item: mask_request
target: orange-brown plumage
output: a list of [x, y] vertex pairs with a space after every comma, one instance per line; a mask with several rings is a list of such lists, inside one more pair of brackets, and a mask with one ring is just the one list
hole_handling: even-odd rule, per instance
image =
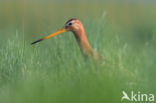
[[100, 60], [102, 56], [93, 50], [93, 49], [90, 45], [86, 36], [85, 30], [82, 23], [81, 22], [81, 21], [75, 18], [73, 18], [69, 20], [65, 23], [65, 25], [62, 29], [57, 32], [46, 37], [36, 41], [31, 44], [34, 44], [40, 41], [47, 39], [51, 37], [59, 34], [66, 31], [72, 31], [79, 45], [81, 50], [85, 56], [91, 56], [93, 60]]
[[[79, 45], [81, 50], [85, 55], [89, 55], [93, 57], [94, 55], [94, 51], [90, 45], [86, 36], [86, 35], [83, 25], [80, 20], [74, 18], [74, 19], [69, 20], [65, 25], [65, 27], [67, 30], [72, 31]], [[70, 26], [67, 25], [70, 23], [72, 23], [72, 25]]]

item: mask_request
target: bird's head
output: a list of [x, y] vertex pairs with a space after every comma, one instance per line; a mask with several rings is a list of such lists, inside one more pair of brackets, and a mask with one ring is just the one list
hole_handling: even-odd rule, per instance
[[81, 29], [82, 25], [81, 21], [75, 18], [71, 18], [73, 19], [68, 20], [65, 24], [64, 28], [68, 31], [79, 31], [77, 30]]
[[83, 29], [83, 25], [82, 25], [81, 21], [75, 18], [71, 18], [73, 19], [68, 20], [65, 24], [63, 28], [56, 32], [47, 36], [36, 41], [31, 44], [34, 44], [41, 41], [49, 38], [64, 32], [69, 31], [76, 32], [82, 29]]

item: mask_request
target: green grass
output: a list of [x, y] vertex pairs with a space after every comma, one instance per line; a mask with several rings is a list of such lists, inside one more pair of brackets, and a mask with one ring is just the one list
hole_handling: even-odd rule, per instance
[[[97, 23], [93, 24], [89, 24], [86, 22], [84, 22], [87, 32], [89, 40], [92, 46], [103, 55], [104, 55], [107, 61], [104, 66], [97, 63], [93, 63], [90, 59], [88, 60], [84, 59], [81, 53], [74, 37], [70, 32], [65, 33], [52, 38], [35, 45], [30, 45], [31, 42], [25, 41], [22, 39], [23, 33], [19, 34], [18, 29], [15, 34], [12, 34], [16, 36], [2, 43], [3, 44], [0, 50], [0, 59], [1, 57], [0, 66], [0, 103], [67, 103], [105, 103], [103, 102], [112, 103], [119, 103], [122, 96], [122, 90], [129, 91], [139, 91], [147, 93], [155, 93], [154, 84], [155, 70], [154, 65], [155, 56], [154, 49], [155, 51], [154, 40], [147, 41], [150, 43], [148, 44], [144, 43], [139, 45], [134, 45], [134, 41], [128, 39], [125, 43], [125, 37], [118, 34], [114, 35], [111, 25], [106, 24], [97, 29], [94, 28], [95, 25], [99, 26], [100, 24]], [[152, 34], [154, 38], [154, 33]], [[89, 35], [94, 34], [96, 35]]]
[[[155, 83], [156, 73], [155, 65], [156, 57], [156, 41], [155, 4], [133, 3], [119, 3], [114, 1], [110, 2], [92, 1], [85, 0], [85, 4], [81, 1], [76, 2], [69, 0], [61, 2], [45, 0], [48, 2], [38, 1], [39, 2], [24, 1], [24, 3], [19, 1], [15, 2], [1, 2], [1, 9], [2, 13], [0, 19], [0, 96], [0, 103], [121, 103], [122, 92], [124, 90], [129, 94], [131, 91], [145, 93], [151, 93], [156, 94], [156, 81]], [[67, 19], [72, 17], [77, 17], [82, 21], [86, 30], [87, 36], [90, 43], [93, 48], [105, 57], [106, 61], [104, 66], [98, 63], [94, 63], [89, 59], [85, 59], [81, 53], [77, 43], [72, 33], [68, 32], [59, 35], [31, 46], [32, 42], [58, 30], [63, 26]], [[130, 103], [125, 100], [122, 103]]]

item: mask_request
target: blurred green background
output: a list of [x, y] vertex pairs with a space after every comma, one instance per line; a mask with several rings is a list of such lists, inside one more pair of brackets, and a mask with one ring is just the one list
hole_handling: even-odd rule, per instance
[[[156, 81], [155, 83], [156, 73], [155, 65], [156, 57], [156, 11], [156, 4], [155, 0], [78, 0], [1, 0], [0, 3], [0, 103], [77, 103], [121, 103], [122, 91], [126, 91], [130, 95], [131, 91], [156, 94]], [[58, 30], [63, 27], [66, 21], [73, 17], [81, 20], [85, 27], [88, 39], [93, 48], [103, 55], [106, 60], [104, 67], [97, 63], [93, 63], [90, 59], [88, 60], [84, 59], [81, 53], [74, 37], [71, 32], [67, 32], [35, 45], [30, 45], [33, 41], [45, 36]], [[123, 103], [131, 103], [124, 99]]]

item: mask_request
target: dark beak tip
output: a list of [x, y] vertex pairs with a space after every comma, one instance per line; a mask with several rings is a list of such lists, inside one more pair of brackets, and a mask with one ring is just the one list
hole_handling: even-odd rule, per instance
[[34, 43], [34, 42], [30, 44], [32, 45], [36, 43]]
[[39, 40], [32, 42], [31, 45], [35, 44], [43, 40], [44, 39], [39, 39]]

